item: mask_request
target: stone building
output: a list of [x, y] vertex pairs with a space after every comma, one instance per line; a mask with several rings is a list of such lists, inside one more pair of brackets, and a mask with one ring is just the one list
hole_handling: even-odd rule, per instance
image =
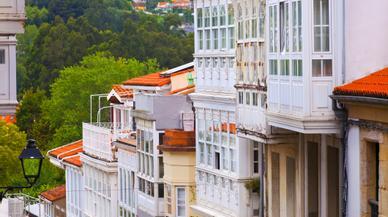
[[354, 210], [349, 210], [349, 216], [376, 217], [388, 216], [388, 189], [385, 187], [388, 186], [388, 84], [388, 67], [344, 85], [336, 87], [332, 98], [336, 100], [344, 106], [342, 110], [336, 111], [343, 116], [344, 125], [347, 133], [347, 138], [345, 145], [346, 161], [345, 170], [347, 173], [348, 192], [349, 192], [347, 203], [349, 208], [354, 207]]

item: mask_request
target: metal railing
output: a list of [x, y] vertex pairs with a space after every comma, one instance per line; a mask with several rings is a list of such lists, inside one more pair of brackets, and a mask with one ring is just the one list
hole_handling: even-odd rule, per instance
[[378, 217], [379, 213], [378, 212], [378, 201], [370, 199], [369, 202], [369, 204], [371, 208], [371, 217]]

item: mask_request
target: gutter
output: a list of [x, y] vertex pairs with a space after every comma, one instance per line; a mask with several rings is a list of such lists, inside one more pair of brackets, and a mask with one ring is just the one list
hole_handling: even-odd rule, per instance
[[337, 101], [337, 103], [339, 103], [338, 101], [345, 102], [354, 102], [369, 103], [383, 105], [388, 105], [388, 98], [379, 98], [375, 97], [359, 96], [341, 95], [330, 95], [329, 97], [334, 100], [333, 107], [333, 111], [335, 111], [334, 108], [334, 103]]
[[332, 98], [333, 102], [332, 103], [332, 109], [334, 112], [336, 117], [340, 120], [341, 126], [341, 144], [343, 149], [342, 154], [342, 162], [343, 166], [342, 171], [342, 181], [343, 179], [342, 188], [342, 209], [341, 211], [342, 217], [347, 217], [347, 211], [348, 189], [348, 172], [347, 174], [348, 160], [347, 154], [348, 146], [348, 112], [344, 105], [339, 102], [340, 101], [339, 96], [335, 96], [331, 95], [330, 98]]

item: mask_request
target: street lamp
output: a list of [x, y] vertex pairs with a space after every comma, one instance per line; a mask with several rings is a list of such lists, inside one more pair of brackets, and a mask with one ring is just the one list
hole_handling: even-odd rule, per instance
[[31, 188], [36, 182], [40, 175], [42, 164], [44, 157], [36, 146], [36, 141], [32, 139], [29, 139], [26, 146], [22, 151], [19, 157], [22, 166], [23, 172], [23, 174], [28, 184], [28, 186], [14, 186], [0, 187], [0, 189], [6, 189], [2, 192], [0, 192], [0, 202], [1, 202], [7, 192], [16, 189]]

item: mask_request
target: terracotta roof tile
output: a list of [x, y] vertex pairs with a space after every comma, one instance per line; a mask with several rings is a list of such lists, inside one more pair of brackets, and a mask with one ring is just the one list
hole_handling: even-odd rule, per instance
[[59, 186], [41, 193], [40, 196], [41, 196], [48, 200], [53, 202], [55, 201], [66, 197], [66, 190], [65, 185], [60, 185], [62, 186]]
[[336, 87], [333, 92], [333, 94], [338, 95], [343, 95], [362, 96], [367, 97], [384, 98], [388, 98], [388, 67], [386, 68], [359, 79], [353, 81], [353, 82], [340, 86]]
[[79, 155], [74, 155], [76, 156], [69, 157], [64, 159], [63, 161], [70, 164], [74, 165], [78, 167], [81, 167], [82, 166], [82, 162]]
[[0, 120], [3, 120], [7, 123], [16, 123], [16, 116], [14, 115], [6, 115], [4, 116], [0, 115]]
[[74, 165], [80, 167], [82, 164], [79, 157], [79, 153], [83, 152], [83, 140], [79, 140], [72, 143], [59, 147], [49, 151], [48, 154], [49, 155], [58, 159], [66, 162]]
[[157, 73], [153, 73], [146, 75], [134, 78], [128, 80], [123, 83], [125, 85], [144, 86], [163, 86], [171, 83], [170, 77], [163, 77], [161, 76], [161, 72], [155, 72]]
[[74, 155], [79, 153], [83, 151], [83, 146], [82, 148], [83, 142], [82, 140], [78, 140], [78, 141], [62, 146], [52, 150], [47, 153], [50, 155], [56, 157], [60, 159]]
[[133, 91], [131, 89], [125, 88], [120, 85], [113, 85], [112, 89], [122, 98], [132, 98], [133, 96]]

